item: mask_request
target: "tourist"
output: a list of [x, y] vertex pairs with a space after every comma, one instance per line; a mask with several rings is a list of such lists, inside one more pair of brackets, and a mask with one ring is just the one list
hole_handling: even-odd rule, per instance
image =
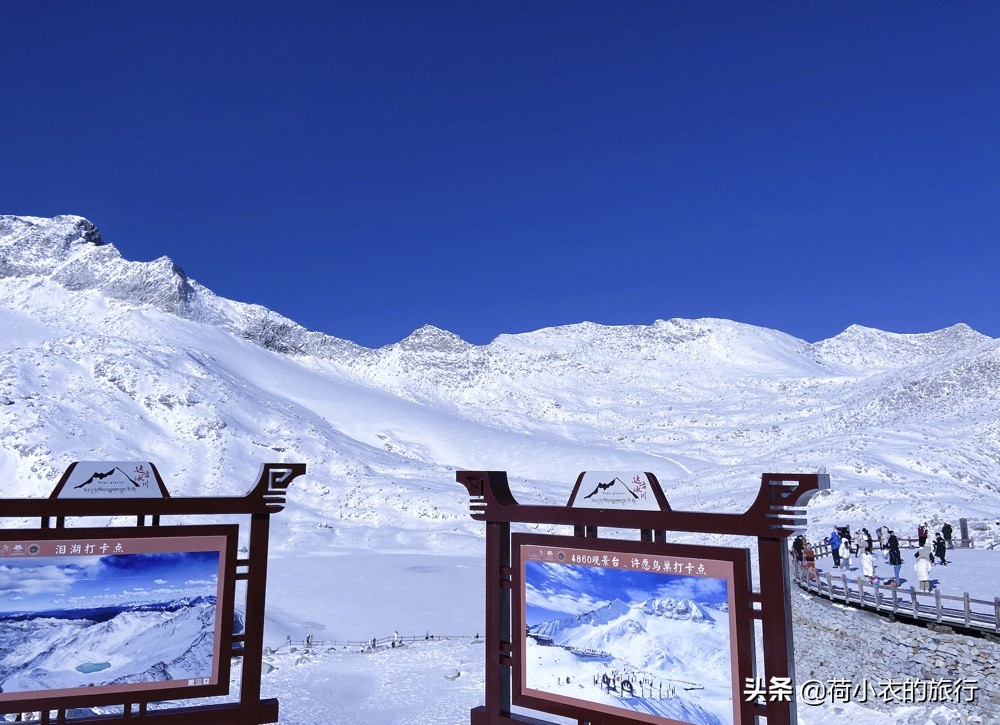
[[862, 533], [866, 542], [867, 549], [869, 552], [873, 552], [873, 538], [871, 534], [866, 528], [862, 528]]
[[809, 574], [809, 579], [816, 579], [817, 577], [815, 562], [815, 553], [808, 540], [804, 540], [804, 545], [803, 556], [806, 568]]
[[869, 549], [865, 549], [860, 555], [862, 571], [863, 575], [869, 584], [875, 584], [877, 581], [875, 573], [875, 564], [873, 554]]
[[942, 528], [942, 533], [948, 549], [953, 548], [952, 542], [952, 538], [953, 530], [949, 523], [945, 523]]
[[941, 533], [937, 533], [934, 544], [934, 552], [942, 565], [947, 565], [946, 556], [947, 545]]
[[915, 554], [915, 558], [925, 559], [932, 564], [934, 563], [934, 555], [930, 545], [926, 544], [917, 549]]
[[920, 592], [930, 592], [930, 572], [933, 565], [929, 558], [921, 555], [921, 551], [915, 552], [915, 562], [914, 567], [920, 586]]
[[922, 547], [925, 545], [928, 534], [928, 527], [926, 523], [922, 525], [918, 525], [917, 529], [918, 541], [918, 547]]
[[849, 539], [843, 537], [841, 540], [839, 552], [840, 558], [840, 568], [843, 570], [850, 570], [851, 554]]
[[792, 547], [794, 552], [797, 563], [801, 565], [803, 561], [804, 537], [800, 534], [794, 539]]
[[888, 561], [889, 565], [893, 566], [894, 572], [893, 586], [899, 586], [903, 583], [900, 577], [900, 572], [902, 561], [898, 540], [894, 533], [894, 531], [890, 529], [888, 533]]
[[840, 568], [840, 555], [839, 550], [841, 543], [841, 538], [835, 527], [833, 531], [829, 537], [828, 541], [833, 559], [835, 568]]

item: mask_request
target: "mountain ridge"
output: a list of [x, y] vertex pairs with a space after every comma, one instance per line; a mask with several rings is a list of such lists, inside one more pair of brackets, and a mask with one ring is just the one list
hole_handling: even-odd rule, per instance
[[[452, 480], [454, 467], [509, 471], [519, 499], [563, 504], [578, 470], [650, 470], [660, 477], [675, 508], [744, 508], [764, 470], [814, 470], [823, 464], [833, 474], [835, 490], [816, 499], [810, 510], [823, 525], [867, 512], [891, 521], [964, 515], [984, 521], [1000, 514], [993, 495], [1000, 470], [996, 412], [1000, 407], [1000, 342], [960, 324], [929, 333], [902, 335], [853, 326], [831, 339], [812, 344], [778, 331], [715, 318], [658, 320], [650, 325], [608, 326], [587, 322], [498, 337], [484, 346], [427, 324], [399, 342], [373, 349], [304, 328], [264, 308], [217, 297], [165, 256], [152, 262], [128, 262], [82, 217], [20, 218], [0, 216], [0, 349], [0, 471], [19, 495], [45, 495], [71, 459], [154, 460], [177, 479], [170, 490], [239, 493], [231, 475], [271, 460], [306, 460], [311, 471], [284, 536], [288, 547], [321, 536], [368, 545], [426, 537], [445, 543], [477, 531]], [[946, 488], [954, 497], [937, 507], [919, 494], [929, 486]], [[329, 521], [343, 523], [344, 533], [332, 532]]]

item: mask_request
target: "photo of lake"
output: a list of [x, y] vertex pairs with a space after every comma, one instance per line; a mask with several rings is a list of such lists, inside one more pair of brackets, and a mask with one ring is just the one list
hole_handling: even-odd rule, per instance
[[111, 554], [100, 556], [62, 556], [0, 557], [0, 701], [39, 691], [177, 681], [207, 683], [213, 677], [221, 551], [169, 551], [165, 552]]

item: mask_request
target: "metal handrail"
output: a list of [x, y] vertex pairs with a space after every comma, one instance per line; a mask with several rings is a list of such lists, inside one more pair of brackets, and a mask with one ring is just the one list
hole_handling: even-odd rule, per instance
[[[349, 649], [359, 649], [372, 648], [374, 640], [374, 649], [391, 648], [394, 638], [390, 635], [364, 640], [337, 640], [313, 639], [307, 643], [305, 639], [295, 640], [288, 638], [278, 646], [266, 648], [273, 653], [288, 647], [323, 648], [345, 647]], [[399, 644], [429, 641], [452, 640], [469, 640], [474, 641], [483, 639], [482, 635], [478, 633], [471, 635], [441, 635], [428, 633], [424, 635], [411, 635], [401, 636], [394, 640]]]

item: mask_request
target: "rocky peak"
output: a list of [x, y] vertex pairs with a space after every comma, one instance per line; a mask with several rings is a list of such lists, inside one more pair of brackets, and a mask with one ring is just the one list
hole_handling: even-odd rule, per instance
[[429, 324], [425, 324], [393, 347], [407, 351], [430, 352], [440, 352], [449, 353], [466, 351], [473, 346], [454, 333], [441, 329]]
[[108, 297], [140, 305], [149, 305], [178, 316], [193, 318], [195, 289], [182, 269], [166, 256], [150, 262], [133, 262], [125, 260], [114, 246], [105, 242], [96, 226], [81, 216], [61, 215], [51, 218], [0, 216], [0, 277], [28, 276], [35, 275], [49, 278], [70, 291], [97, 290]]
[[888, 369], [902, 367], [957, 353], [969, 352], [993, 339], [976, 331], [963, 322], [949, 327], [927, 333], [907, 334], [888, 332], [859, 325], [852, 325], [836, 336], [813, 344], [812, 349], [824, 361], [851, 367], [874, 369]]
[[680, 599], [655, 598], [644, 601], [640, 606], [641, 610], [648, 615], [695, 621], [705, 621], [707, 617], [699, 605], [688, 599]]
[[[323, 356], [341, 358], [361, 355], [365, 351], [356, 345], [319, 333], [310, 333], [292, 321], [266, 309], [220, 298], [188, 277], [182, 268], [166, 256], [147, 262], [128, 261], [112, 244], [106, 243], [95, 225], [83, 217], [66, 215], [50, 218], [0, 215], [0, 277], [44, 277], [73, 292], [95, 290], [104, 296], [138, 306], [149, 306], [176, 316], [216, 325], [269, 349], [281, 352], [309, 352]], [[425, 349], [434, 341], [467, 344], [451, 334], [428, 326], [410, 336], [415, 343]]]
[[47, 275], [69, 260], [88, 251], [106, 245], [98, 229], [88, 220], [80, 216], [62, 215], [49, 219], [36, 217], [0, 215], [0, 277], [36, 274]]

